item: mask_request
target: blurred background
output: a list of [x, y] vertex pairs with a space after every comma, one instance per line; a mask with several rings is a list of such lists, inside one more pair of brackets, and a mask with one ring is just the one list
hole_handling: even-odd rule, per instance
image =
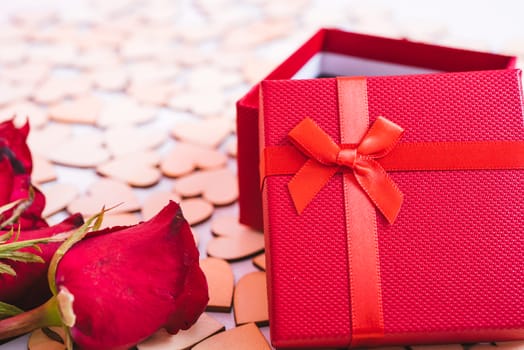
[[[220, 166], [228, 169], [235, 177], [235, 101], [321, 27], [337, 27], [358, 32], [520, 56], [519, 66], [524, 68], [524, 2], [517, 0], [450, 0], [428, 1], [402, 0], [290, 0], [286, 1], [242, 0], [70, 0], [42, 1], [19, 0], [0, 2], [0, 120], [6, 120], [14, 114], [29, 116], [32, 129], [29, 143], [36, 158], [35, 170], [40, 177], [34, 180], [55, 206], [46, 210], [50, 223], [63, 219], [74, 200], [85, 197], [91, 186], [101, 178], [110, 178], [128, 185], [140, 204], [119, 216], [108, 216], [109, 223], [130, 224], [146, 218], [144, 207], [154, 192], [172, 193], [175, 198], [185, 197], [176, 187], [184, 177], [167, 173], [162, 165], [181, 140], [191, 143], [199, 133], [217, 142], [205, 145], [226, 157]], [[235, 222], [237, 211], [235, 187], [223, 204], [196, 195], [202, 201], [191, 209], [195, 219], [193, 226], [202, 258], [206, 257], [208, 245], [216, 238], [211, 234], [212, 221], [228, 216]], [[155, 175], [148, 184], [131, 183], [124, 174], [101, 170], [100, 166], [129, 154], [133, 156], [146, 150]], [[101, 157], [80, 165], [66, 156], [58, 160], [50, 144], [63, 148], [80, 135], [92, 140], [79, 146], [85, 151], [77, 157], [85, 160], [95, 154]], [[116, 146], [109, 141], [117, 128], [131, 129], [125, 138], [140, 130], [147, 139], [156, 134], [156, 141], [132, 150], [125, 141]], [[230, 264], [237, 282], [245, 275], [258, 270], [248, 258]], [[212, 316], [229, 328], [235, 327], [234, 314], [213, 312]], [[26, 339], [0, 347], [4, 349], [24, 349]], [[188, 123], [198, 126], [188, 131], [176, 133]], [[48, 167], [46, 176], [41, 175], [43, 164]], [[79, 102], [68, 109], [63, 103]], [[268, 338], [268, 327], [262, 327], [262, 332]], [[56, 199], [58, 193], [69, 197]]]

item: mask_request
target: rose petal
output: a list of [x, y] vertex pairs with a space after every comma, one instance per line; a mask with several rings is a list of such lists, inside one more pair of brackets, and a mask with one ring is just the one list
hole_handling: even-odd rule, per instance
[[172, 333], [189, 328], [204, 310], [208, 301], [207, 284], [203, 273], [199, 266], [199, 255], [188, 224], [183, 217], [178, 203], [170, 202], [162, 211], [149, 221], [116, 231], [106, 230], [106, 234], [96, 234], [79, 242], [68, 251], [58, 265], [56, 276], [56, 282], [58, 290], [65, 287], [74, 297], [73, 310], [76, 317], [76, 323], [71, 329], [71, 333], [76, 343], [83, 349], [126, 349], [151, 335], [160, 328], [165, 328]]

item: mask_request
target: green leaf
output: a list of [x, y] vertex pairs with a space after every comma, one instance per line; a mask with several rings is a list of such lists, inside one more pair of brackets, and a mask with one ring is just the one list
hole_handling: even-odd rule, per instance
[[[39, 244], [44, 244], [52, 242], [60, 242], [65, 240], [71, 235], [71, 231], [60, 233], [50, 237], [21, 241], [15, 241], [8, 243], [0, 244], [0, 259], [5, 259], [29, 263], [44, 263], [44, 260], [37, 254], [29, 252], [21, 252], [20, 250], [24, 248], [34, 248], [38, 253], [42, 251]], [[4, 263], [0, 263], [0, 274], [5, 273], [15, 276], [17, 274], [10, 265]]]
[[2, 235], [0, 235], [0, 244], [3, 243], [7, 242], [8, 240], [12, 238], [14, 233], [14, 229], [12, 227], [8, 232]]
[[49, 237], [40, 238], [29, 240], [19, 241], [9, 242], [11, 243], [0, 244], [0, 254], [7, 252], [12, 252], [17, 251], [23, 248], [33, 248], [38, 251], [42, 251], [38, 244], [44, 244], [63, 241], [70, 237], [71, 231], [67, 232], [62, 233]]
[[12, 276], [16, 276], [16, 273], [12, 267], [4, 263], [0, 263], [0, 274], [4, 274], [4, 273]]
[[24, 311], [13, 305], [5, 303], [0, 301], [0, 319], [2, 319], [17, 315], [18, 314], [23, 313]]
[[45, 261], [38, 255], [32, 253], [26, 252], [14, 251], [12, 252], [8, 252], [0, 253], [0, 259], [7, 259], [9, 260], [22, 262], [31, 263], [35, 262], [36, 263], [45, 263]]

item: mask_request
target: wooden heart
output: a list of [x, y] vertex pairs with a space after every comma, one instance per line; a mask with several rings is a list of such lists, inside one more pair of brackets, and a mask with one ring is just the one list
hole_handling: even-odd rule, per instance
[[199, 198], [194, 198], [182, 200], [180, 198], [176, 193], [165, 191], [156, 191], [146, 198], [142, 207], [142, 213], [144, 220], [148, 220], [158, 213], [170, 200], [180, 203], [184, 216], [190, 225], [195, 225], [208, 219], [212, 214], [215, 208], [208, 202]]
[[206, 276], [209, 293], [209, 301], [206, 311], [225, 312], [230, 312], [231, 310], [232, 301], [234, 286], [234, 276], [230, 264], [224, 260], [210, 257], [200, 261], [200, 266]]
[[30, 124], [32, 132], [36, 129], [43, 127], [48, 121], [48, 115], [45, 108], [30, 102], [24, 101], [15, 102], [8, 105], [0, 111], [0, 121], [8, 120], [15, 117], [15, 124], [19, 126], [23, 125], [28, 120]]
[[265, 253], [258, 255], [255, 257], [254, 257], [252, 261], [254, 266], [264, 271], [266, 270], [266, 258]]
[[234, 237], [243, 235], [248, 234], [254, 234], [263, 235], [263, 232], [253, 229], [245, 225], [239, 223], [238, 216], [230, 215], [223, 215], [217, 217], [212, 220], [211, 227], [211, 232], [216, 236], [221, 236]]
[[38, 329], [32, 332], [28, 339], [27, 348], [29, 350], [65, 350], [66, 348], [63, 342], [65, 338], [64, 328], [60, 327], [51, 327], [45, 330], [41, 329]]
[[147, 122], [154, 118], [156, 113], [156, 109], [149, 107], [142, 106], [135, 101], [129, 98], [119, 98], [121, 99], [116, 99], [110, 103], [103, 105], [97, 124], [102, 127], [133, 125]]
[[164, 206], [168, 204], [170, 200], [179, 203], [181, 199], [177, 194], [172, 192], [166, 191], [155, 191], [150, 194], [146, 198], [143, 203], [141, 211], [143, 219], [147, 221], [156, 215]]
[[265, 350], [270, 350], [271, 348], [263, 335], [254, 323], [249, 323], [242, 326], [231, 329], [213, 336], [201, 342], [192, 348], [194, 350], [244, 350], [248, 349]]
[[99, 116], [102, 104], [99, 98], [92, 96], [86, 96], [66, 101], [56, 104], [49, 109], [49, 115], [51, 119], [59, 122], [89, 124], [95, 124]]
[[140, 82], [131, 84], [127, 90], [128, 94], [133, 97], [138, 101], [142, 103], [150, 104], [160, 106], [166, 106], [172, 95], [174, 91], [174, 88], [172, 82]]
[[95, 70], [91, 75], [92, 80], [94, 85], [100, 89], [110, 91], [120, 91], [124, 89], [127, 84], [129, 79], [128, 75], [124, 69], [121, 69], [118, 65], [110, 68], [105, 67], [105, 68]]
[[33, 130], [29, 133], [27, 142], [32, 153], [40, 155], [47, 159], [48, 159], [53, 150], [70, 139], [72, 134], [72, 128], [68, 125], [59, 124], [53, 123], [55, 124], [49, 124], [45, 127], [37, 130]]
[[264, 235], [260, 232], [252, 229], [239, 223], [237, 218], [230, 216], [222, 216], [213, 220], [211, 224], [211, 229], [213, 234], [219, 236], [212, 238], [207, 247], [207, 255], [231, 261], [243, 259], [261, 253], [264, 249]]
[[191, 173], [194, 169], [211, 169], [224, 166], [227, 162], [227, 158], [223, 153], [211, 148], [182, 142], [178, 142], [175, 147], [162, 161], [160, 167], [164, 175], [170, 177], [177, 177]]
[[107, 161], [109, 157], [109, 153], [102, 145], [102, 138], [97, 133], [91, 133], [89, 134], [83, 134], [72, 137], [48, 150], [48, 159], [55, 163], [67, 166], [85, 168], [94, 167]]
[[157, 147], [163, 144], [166, 140], [168, 135], [165, 131], [139, 128], [134, 126], [121, 126], [108, 129], [104, 136], [104, 142], [109, 151], [115, 156], [119, 156], [132, 153], [149, 150]]
[[140, 209], [139, 201], [130, 187], [124, 183], [109, 179], [101, 179], [91, 184], [86, 195], [77, 198], [70, 203], [67, 207], [68, 212], [73, 213], [79, 212], [87, 216], [93, 215], [99, 212], [105, 205], [105, 209], [114, 207], [109, 214], [113, 214], [136, 211]]
[[134, 187], [149, 187], [159, 182], [161, 178], [161, 172], [156, 166], [160, 160], [157, 153], [150, 151], [146, 151], [138, 153], [126, 155], [99, 165], [98, 165], [96, 169], [99, 174], [118, 180], [125, 182]]
[[231, 132], [230, 124], [228, 118], [209, 118], [209, 119], [189, 121], [176, 124], [172, 131], [173, 136], [180, 140], [209, 147], [218, 147]]
[[200, 195], [205, 199], [217, 206], [227, 205], [236, 201], [238, 197], [238, 187], [235, 175], [228, 169], [217, 169], [213, 170], [199, 171], [178, 179], [174, 186], [174, 191], [184, 197], [192, 197]]
[[140, 220], [139, 216], [133, 213], [112, 214], [109, 212], [104, 215], [101, 227], [101, 229], [110, 227], [121, 226], [131, 226], [137, 224]]
[[43, 188], [42, 191], [45, 196], [46, 200], [45, 208], [43, 212], [43, 217], [48, 217], [66, 208], [68, 204], [72, 202], [78, 194], [78, 190], [77, 187], [71, 184], [63, 183], [57, 183]]
[[10, 83], [5, 83], [0, 81], [0, 106], [2, 106], [17, 102], [28, 98], [31, 92], [32, 88], [31, 86], [23, 85], [18, 85]]
[[213, 213], [214, 209], [213, 205], [208, 202], [204, 199], [198, 198], [192, 198], [188, 199], [185, 199], [180, 202], [180, 205], [188, 223], [193, 226], [203, 222], [210, 218]]
[[144, 350], [189, 349], [194, 345], [207, 338], [224, 330], [225, 330], [225, 326], [206, 313], [203, 313], [192, 327], [187, 330], [182, 330], [174, 335], [168, 333], [163, 329], [154, 334], [151, 338], [137, 345], [138, 350]]
[[31, 176], [33, 183], [40, 184], [56, 180], [57, 176], [55, 169], [51, 162], [39, 155], [35, 154], [33, 157], [33, 168]]
[[244, 275], [236, 284], [233, 301], [234, 305], [234, 309], [235, 321], [237, 325], [253, 322], [260, 326], [264, 326], [268, 324], [268, 306], [267, 299], [266, 272], [258, 271]]
[[170, 107], [177, 110], [189, 111], [197, 116], [210, 119], [214, 118], [216, 119], [218, 115], [221, 115], [228, 106], [228, 102], [224, 100], [223, 94], [219, 91], [206, 91], [204, 104], [202, 100], [202, 92], [198, 90], [191, 90], [189, 91], [185, 90], [175, 94], [169, 103]]
[[91, 90], [91, 82], [89, 78], [85, 76], [79, 75], [80, 76], [68, 77], [53, 77], [46, 80], [33, 94], [33, 99], [39, 103], [45, 104], [57, 102], [66, 97], [82, 96]]

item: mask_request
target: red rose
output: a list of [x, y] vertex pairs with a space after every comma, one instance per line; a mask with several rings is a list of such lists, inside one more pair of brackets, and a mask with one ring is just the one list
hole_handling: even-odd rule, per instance
[[[47, 272], [50, 260], [61, 243], [56, 241], [56, 243], [40, 244], [41, 252], [37, 252], [33, 249], [25, 248], [22, 251], [34, 252], [42, 258], [45, 263], [32, 263], [18, 262], [0, 258], [0, 262], [10, 265], [16, 271], [16, 276], [5, 274], [0, 274], [0, 301], [15, 305], [23, 309], [30, 309], [39, 305], [51, 297], [51, 293], [47, 279]], [[22, 231], [20, 235], [22, 240], [30, 240], [51, 237], [57, 234], [69, 231], [75, 229], [83, 224], [83, 219], [80, 214], [76, 214], [56, 225], [49, 227], [32, 230]], [[5, 232], [0, 231], [0, 234]]]
[[[29, 131], [29, 125], [26, 123], [22, 128], [16, 128], [11, 120], [0, 123], [0, 206], [13, 202], [19, 199], [25, 199], [29, 197], [29, 192], [31, 185], [31, 181], [32, 161], [31, 154], [26, 142]], [[33, 203], [23, 213], [19, 219], [19, 223], [22, 229], [30, 229], [49, 226], [41, 216], [45, 203], [45, 198], [41, 192], [35, 189]], [[10, 217], [11, 211], [3, 214], [3, 220]]]
[[199, 266], [199, 254], [189, 227], [178, 204], [171, 202], [151, 220], [131, 227], [119, 227], [92, 233], [71, 248], [58, 264], [55, 277], [59, 297], [65, 295], [73, 302], [66, 309], [61, 305], [62, 315], [73, 316], [69, 318], [63, 317], [64, 323], [69, 326], [73, 340], [84, 350], [127, 349], [148, 337], [161, 327], [173, 334], [182, 329], [188, 329], [205, 309], [208, 299], [207, 284], [203, 273]]

